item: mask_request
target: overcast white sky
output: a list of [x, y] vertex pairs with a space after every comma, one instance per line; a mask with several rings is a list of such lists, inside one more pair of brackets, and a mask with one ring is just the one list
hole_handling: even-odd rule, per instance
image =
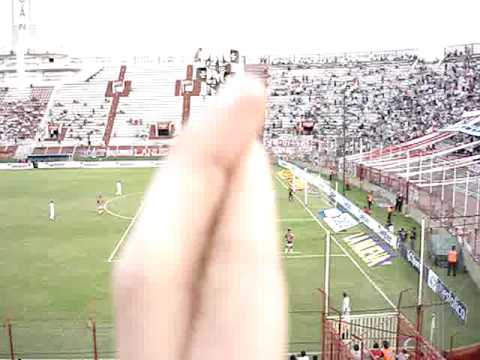
[[[400, 1], [380, 0], [288, 0], [242, 0], [238, 1], [206, 0], [198, 1], [168, 0], [32, 0], [33, 20], [37, 24], [41, 45], [52, 48], [61, 45], [68, 51], [84, 55], [151, 54], [168, 54], [193, 53], [197, 47], [210, 48], [237, 48], [245, 53], [256, 54], [301, 53], [394, 49], [399, 48], [422, 48], [429, 52], [433, 50], [442, 51], [443, 45], [480, 42], [480, 0], [404, 0]], [[0, 48], [10, 48], [11, 0], [0, 0]]]

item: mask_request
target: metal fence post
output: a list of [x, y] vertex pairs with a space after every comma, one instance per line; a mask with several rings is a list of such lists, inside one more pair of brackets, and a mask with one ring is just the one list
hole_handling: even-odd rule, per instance
[[97, 342], [96, 335], [96, 324], [95, 319], [91, 319], [92, 327], [92, 336], [93, 344], [94, 360], [98, 360]]
[[9, 340], [9, 345], [11, 360], [15, 360], [14, 346], [12, 330], [12, 325], [9, 319], [6, 320], [7, 325], [7, 329]]

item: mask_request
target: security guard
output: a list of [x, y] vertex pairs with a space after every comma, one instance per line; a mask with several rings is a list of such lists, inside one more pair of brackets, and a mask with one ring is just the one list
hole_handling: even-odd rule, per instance
[[447, 276], [450, 276], [451, 270], [453, 271], [453, 275], [454, 277], [456, 276], [456, 272], [458, 259], [458, 253], [455, 246], [452, 246], [451, 250], [448, 253], [448, 259], [447, 257], [448, 263], [448, 269]]

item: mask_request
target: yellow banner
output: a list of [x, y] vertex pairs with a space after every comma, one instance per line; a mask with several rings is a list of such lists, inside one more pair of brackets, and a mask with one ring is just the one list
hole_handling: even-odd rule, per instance
[[[277, 173], [280, 178], [286, 181], [287, 181], [290, 186], [292, 185], [293, 174], [290, 170], [286, 169], [285, 169], [283, 170], [282, 170]], [[296, 176], [294, 186], [295, 184], [295, 189], [298, 191], [304, 190], [304, 183], [297, 177]]]

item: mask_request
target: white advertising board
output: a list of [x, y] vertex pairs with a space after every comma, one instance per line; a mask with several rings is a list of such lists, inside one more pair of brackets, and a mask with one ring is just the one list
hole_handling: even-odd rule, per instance
[[165, 162], [159, 160], [155, 161], [145, 160], [137, 161], [94, 161], [80, 162], [76, 161], [62, 162], [38, 162], [38, 169], [58, 169], [62, 168], [69, 169], [77, 168], [86, 169], [94, 169], [117, 168], [154, 168], [159, 167]]
[[30, 163], [0, 163], [0, 170], [26, 170], [33, 169], [33, 165]]

